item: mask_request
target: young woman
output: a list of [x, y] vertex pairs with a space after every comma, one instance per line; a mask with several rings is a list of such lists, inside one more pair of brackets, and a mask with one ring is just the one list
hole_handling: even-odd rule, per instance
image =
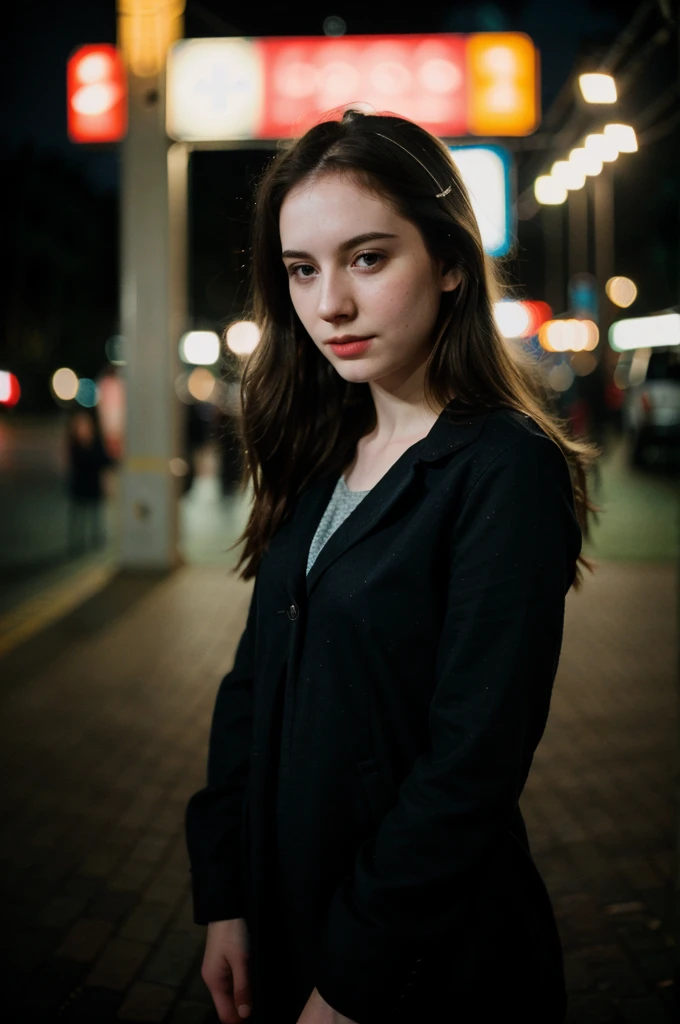
[[525, 1024], [562, 1022], [566, 1003], [560, 942], [548, 894], [533, 862], [518, 802], [546, 720], [561, 647], [565, 593], [582, 582], [580, 548], [590, 510], [585, 474], [598, 449], [568, 436], [530, 364], [500, 338], [492, 316], [496, 287], [465, 188], [445, 146], [411, 121], [351, 111], [316, 126], [273, 160], [257, 190], [253, 242], [254, 312], [262, 337], [242, 376], [242, 433], [254, 500], [238, 568], [255, 581], [245, 630], [217, 696], [210, 739], [207, 786], [192, 797], [187, 810], [187, 841], [192, 867], [195, 920], [208, 926], [203, 973], [222, 1022], [236, 1022], [249, 1014], [257, 1024], [421, 1024], [518, 1019]]

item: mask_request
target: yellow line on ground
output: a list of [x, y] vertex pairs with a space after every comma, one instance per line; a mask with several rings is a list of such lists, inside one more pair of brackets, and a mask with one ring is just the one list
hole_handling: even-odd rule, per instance
[[11, 611], [0, 617], [0, 657], [6, 654], [20, 644], [57, 621], [101, 589], [115, 573], [117, 568], [113, 562], [85, 569], [71, 578], [53, 585], [40, 594], [27, 599]]

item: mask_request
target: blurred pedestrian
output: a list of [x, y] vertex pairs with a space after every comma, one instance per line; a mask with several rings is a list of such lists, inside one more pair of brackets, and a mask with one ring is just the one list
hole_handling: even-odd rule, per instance
[[200, 403], [191, 401], [186, 407], [184, 423], [184, 447], [188, 469], [183, 481], [183, 493], [187, 493], [192, 488], [198, 469], [198, 458], [206, 442], [208, 434], [208, 424], [203, 410], [207, 403]]
[[103, 545], [106, 538], [102, 512], [104, 493], [102, 479], [104, 470], [115, 463], [105, 448], [95, 412], [85, 409], [80, 409], [70, 412], [67, 428], [67, 487], [69, 499], [68, 524], [68, 549], [70, 554], [78, 554], [90, 547], [95, 548]]
[[554, 414], [532, 361], [509, 349], [496, 328], [492, 307], [498, 291], [464, 184], [444, 144], [416, 125], [398, 117], [350, 112], [317, 125], [272, 161], [257, 190], [253, 230], [253, 302], [261, 340], [244, 368], [242, 433], [254, 500], [237, 569], [254, 583], [246, 626], [217, 695], [210, 738], [207, 785], [190, 799], [186, 820], [196, 922], [209, 926], [202, 972], [222, 1022], [250, 1016], [256, 1024], [428, 1024], [447, 1020], [562, 1024], [566, 1005], [562, 950], [550, 899], [532, 858], [519, 801], [547, 716], [561, 647], [566, 592], [582, 585], [581, 541], [590, 508], [585, 470], [598, 453]]

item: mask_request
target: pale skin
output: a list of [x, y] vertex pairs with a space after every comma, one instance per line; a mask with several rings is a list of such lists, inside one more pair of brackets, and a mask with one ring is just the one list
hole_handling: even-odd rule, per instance
[[[282, 205], [279, 224], [283, 262], [288, 272], [291, 301], [310, 339], [346, 381], [368, 382], [376, 410], [377, 426], [372, 433], [360, 439], [353, 462], [344, 473], [349, 489], [360, 490], [372, 488], [406, 449], [428, 433], [440, 412], [426, 406], [423, 389], [426, 363], [442, 293], [456, 290], [462, 277], [457, 269], [447, 269], [429, 254], [419, 229], [384, 201], [360, 187], [349, 176], [327, 173], [306, 180], [288, 194]], [[211, 992], [221, 1024], [235, 1024], [248, 1016], [237, 1011], [240, 1004], [252, 1005], [248, 981], [248, 935], [244, 918], [210, 923], [201, 975]], [[330, 1006], [314, 988], [296, 1024], [357, 1024]], [[351, 335], [373, 338], [367, 352], [347, 358], [337, 355], [326, 342], [333, 336]], [[366, 239], [367, 234], [384, 236]]]

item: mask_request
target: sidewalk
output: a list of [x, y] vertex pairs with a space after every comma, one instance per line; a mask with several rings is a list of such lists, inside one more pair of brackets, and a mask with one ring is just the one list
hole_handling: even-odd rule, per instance
[[[217, 685], [230, 663], [244, 621], [251, 587], [232, 578], [227, 568], [193, 565], [165, 577], [116, 575], [98, 594], [0, 661], [3, 676], [0, 740], [4, 784], [2, 794], [3, 962], [8, 970], [3, 1006], [14, 1000], [11, 1024], [35, 1021], [96, 1024], [118, 1021], [197, 1024], [216, 1020], [199, 972], [205, 930], [192, 923], [182, 819], [187, 798], [203, 783], [209, 721]], [[569, 1024], [668, 1024], [673, 1018], [675, 954], [671, 918], [678, 808], [677, 579], [674, 563], [603, 563], [580, 595], [569, 594], [564, 645], [550, 720], [522, 803], [535, 856], [554, 903], [565, 948], [571, 1003]]]

